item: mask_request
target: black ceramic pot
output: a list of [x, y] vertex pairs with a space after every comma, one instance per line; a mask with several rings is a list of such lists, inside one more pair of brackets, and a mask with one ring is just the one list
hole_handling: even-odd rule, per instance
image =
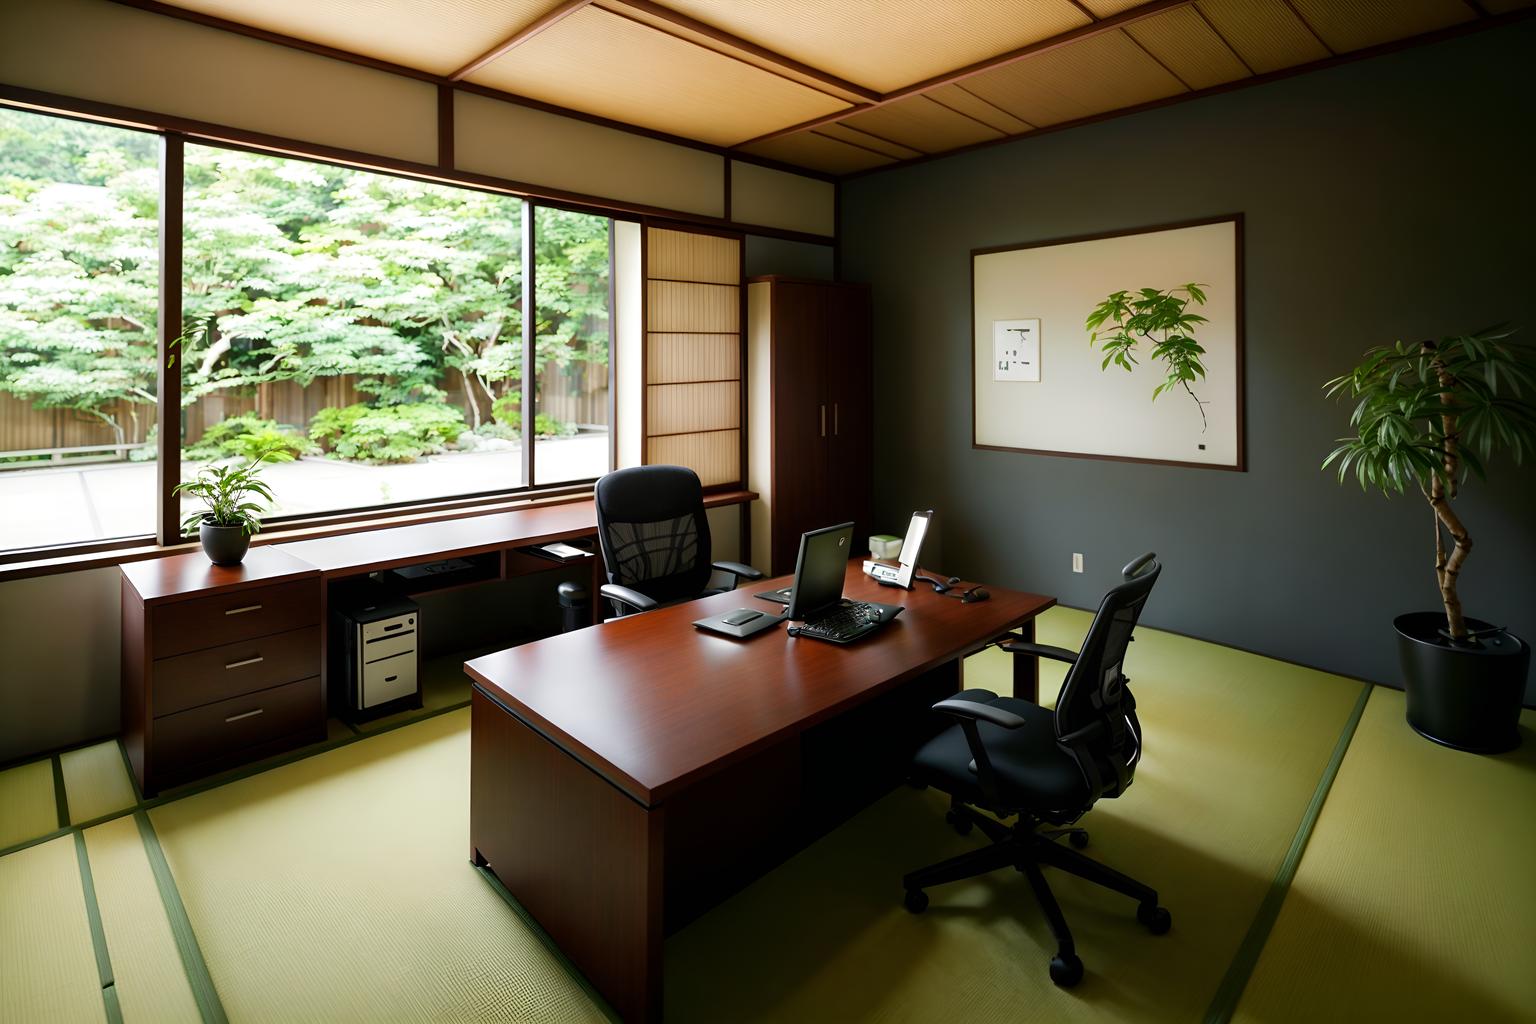
[[221, 526], [205, 521], [200, 526], [199, 534], [203, 551], [215, 565], [232, 566], [240, 563], [248, 551], [250, 539], [243, 526]]
[[[1470, 645], [1452, 645], [1439, 633], [1447, 621], [1441, 612], [1423, 612], [1404, 614], [1394, 619], [1407, 697], [1407, 720], [1411, 727], [1426, 738], [1456, 749], [1490, 754], [1512, 749], [1520, 745], [1519, 720], [1530, 661], [1530, 645], [1510, 633], [1496, 633]], [[1468, 629], [1475, 632], [1490, 629], [1489, 623], [1467, 618]]]

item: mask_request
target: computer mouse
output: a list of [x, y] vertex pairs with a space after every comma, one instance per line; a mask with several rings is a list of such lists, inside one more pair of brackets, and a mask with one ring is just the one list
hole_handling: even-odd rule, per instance
[[732, 625], [742, 625], [762, 617], [763, 613], [755, 610], [747, 609], [741, 609], [721, 617], [724, 623]]
[[988, 600], [991, 594], [984, 588], [976, 587], [963, 593], [961, 597], [962, 603], [973, 603]]

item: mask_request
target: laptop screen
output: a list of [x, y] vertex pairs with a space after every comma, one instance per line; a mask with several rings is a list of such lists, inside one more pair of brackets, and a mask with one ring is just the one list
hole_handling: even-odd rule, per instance
[[848, 564], [854, 524], [850, 522], [804, 533], [801, 538], [791, 598], [787, 613], [787, 619], [800, 621], [838, 603], [842, 597], [842, 588]]

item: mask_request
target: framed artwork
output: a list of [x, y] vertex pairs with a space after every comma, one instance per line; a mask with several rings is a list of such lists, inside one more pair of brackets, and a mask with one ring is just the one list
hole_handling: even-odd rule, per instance
[[[1205, 220], [972, 251], [972, 352], [973, 448], [1243, 471], [1245, 467], [1242, 266], [1243, 226], [1241, 213]], [[1209, 319], [1193, 333], [1202, 348], [1206, 377], [1191, 385], [1198, 398], [1179, 388], [1153, 399], [1153, 389], [1166, 377], [1163, 365], [1150, 359], [1150, 342], [1139, 345], [1138, 363], [1130, 373], [1113, 364], [1101, 369], [1104, 355], [1083, 324], [1091, 311], [1112, 292], [1173, 288], [1193, 281], [1202, 287], [1207, 303], [1188, 307]]]

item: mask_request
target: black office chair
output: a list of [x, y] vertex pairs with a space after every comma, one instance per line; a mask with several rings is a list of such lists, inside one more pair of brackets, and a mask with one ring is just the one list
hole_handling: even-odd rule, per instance
[[[618, 470], [599, 478], [594, 489], [600, 541], [608, 582], [600, 588], [601, 595], [612, 602], [617, 615], [622, 616], [735, 588], [742, 579], [755, 580], [763, 578], [760, 571], [739, 562], [711, 562], [711, 537], [703, 503], [701, 482], [695, 472], [683, 466], [652, 465]], [[711, 589], [709, 585], [714, 569], [733, 576], [731, 587]]]
[[[925, 888], [1012, 866], [1025, 875], [1058, 943], [1058, 952], [1050, 963], [1050, 977], [1060, 987], [1074, 986], [1084, 974], [1068, 925], [1040, 869], [1046, 864], [1137, 899], [1137, 919], [1155, 935], [1168, 932], [1172, 915], [1158, 904], [1157, 891], [1058, 843], [1065, 836], [1077, 850], [1088, 846], [1087, 831], [1072, 827], [1100, 798], [1120, 797], [1131, 784], [1142, 749], [1141, 731], [1122, 665], [1137, 619], [1162, 568], [1150, 552], [1123, 568], [1124, 581], [1104, 597], [1080, 652], [1017, 640], [1001, 645], [1015, 655], [1046, 657], [1070, 664], [1053, 712], [1024, 700], [998, 696], [984, 689], [966, 690], [933, 706], [961, 720], [923, 746], [914, 759], [912, 781], [939, 789], [953, 798], [946, 820], [963, 835], [978, 827], [993, 844], [907, 874], [905, 908], [919, 914], [929, 905]], [[1012, 827], [974, 809], [982, 808], [1004, 818], [1019, 816]]]

